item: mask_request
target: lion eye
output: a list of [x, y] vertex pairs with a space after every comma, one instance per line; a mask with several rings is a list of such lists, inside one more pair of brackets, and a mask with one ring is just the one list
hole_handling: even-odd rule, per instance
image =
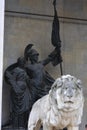
[[77, 88], [81, 89], [82, 87], [79, 85], [77, 85]]

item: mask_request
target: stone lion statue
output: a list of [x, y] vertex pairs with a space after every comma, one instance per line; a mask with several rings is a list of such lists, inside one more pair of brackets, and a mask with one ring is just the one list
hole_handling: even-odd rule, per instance
[[81, 81], [73, 76], [69, 75], [65, 75], [60, 78], [56, 79], [50, 90], [48, 95], [45, 96], [40, 99], [33, 105], [30, 115], [28, 123], [28, 130], [39, 130], [42, 124], [43, 128], [43, 130], [60, 130], [66, 127], [67, 127], [68, 130], [78, 130], [79, 128], [79, 124], [81, 123], [81, 119], [83, 111], [84, 97], [83, 99], [82, 85]]

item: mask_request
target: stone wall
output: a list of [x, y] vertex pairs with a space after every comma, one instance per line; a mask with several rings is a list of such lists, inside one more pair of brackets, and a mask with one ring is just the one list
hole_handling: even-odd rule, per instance
[[[4, 70], [10, 65], [14, 63], [17, 59], [18, 57], [23, 55], [24, 48], [25, 48], [27, 44], [32, 43], [34, 44], [34, 48], [37, 49], [40, 54], [40, 60], [41, 60], [47, 57], [50, 52], [54, 49], [52, 45], [51, 44], [51, 38], [52, 22], [53, 18], [47, 17], [42, 17], [33, 15], [33, 16], [29, 15], [13, 13], [9, 13], [6, 11], [14, 11], [30, 13], [36, 13], [40, 14], [53, 15], [53, 11], [52, 0], [29, 0], [6, 0], [5, 9], [6, 7], [5, 24], [5, 29], [4, 50]], [[87, 113], [86, 115], [87, 103], [87, 73], [86, 71], [87, 69], [87, 21], [70, 19], [66, 19], [60, 18], [60, 32], [62, 48], [61, 47], [62, 52], [63, 62], [63, 73], [66, 74], [70, 74], [75, 76], [79, 78], [83, 81], [84, 87], [85, 102], [84, 113], [81, 126], [79, 130], [84, 129], [84, 125], [86, 124], [87, 120]], [[86, 19], [87, 17], [86, 13], [87, 11], [87, 1], [85, 0], [81, 1], [75, 0], [70, 0], [62, 1], [64, 0], [61, 0], [57, 1], [57, 9], [59, 16], [66, 17], [70, 17], [82, 19]], [[3, 105], [2, 118], [2, 122], [4, 123], [8, 120], [9, 114], [9, 85], [8, 87], [4, 81], [3, 86]], [[50, 63], [49, 65], [47, 65], [46, 69], [55, 79], [60, 76], [60, 66], [53, 67]]]

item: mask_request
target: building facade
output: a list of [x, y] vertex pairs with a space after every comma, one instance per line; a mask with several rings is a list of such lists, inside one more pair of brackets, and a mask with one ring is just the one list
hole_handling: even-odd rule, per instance
[[[52, 2], [54, 1], [44, 0], [6, 0], [5, 3], [5, 14], [4, 35], [4, 47], [3, 68], [3, 73], [8, 66], [16, 62], [18, 57], [23, 56], [24, 48], [30, 43], [34, 44], [34, 48], [37, 49], [40, 54], [40, 60], [45, 59], [48, 55], [53, 49], [53, 47], [51, 43], [51, 38], [52, 24], [54, 12]], [[63, 74], [70, 74], [75, 76], [79, 78], [83, 81], [84, 87], [85, 104], [84, 109], [82, 121], [82, 123], [79, 130], [84, 129], [84, 127], [87, 122], [87, 112], [86, 114], [87, 104], [87, 74], [86, 69], [87, 71], [87, 14], [86, 16], [87, 8], [87, 1], [85, 0], [81, 1], [75, 0], [58, 0], [57, 3], [57, 8], [60, 24], [60, 31], [61, 43], [62, 47], [61, 48], [63, 60]], [[10, 93], [10, 89], [7, 85], [3, 78], [3, 83], [2, 104], [2, 124], [3, 124], [8, 120], [9, 116], [9, 107]], [[53, 67], [50, 63], [49, 65], [47, 65], [46, 69], [55, 79], [60, 76], [60, 66]]]

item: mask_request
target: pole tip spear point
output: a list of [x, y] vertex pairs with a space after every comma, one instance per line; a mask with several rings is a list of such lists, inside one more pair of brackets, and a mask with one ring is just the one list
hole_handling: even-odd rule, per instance
[[56, 0], [53, 0], [53, 5], [56, 6]]

